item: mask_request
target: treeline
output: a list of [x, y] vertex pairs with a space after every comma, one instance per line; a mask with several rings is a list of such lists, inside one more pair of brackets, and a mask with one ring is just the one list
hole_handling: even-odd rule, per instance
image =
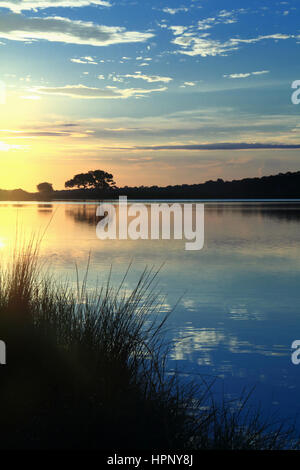
[[70, 190], [54, 191], [45, 198], [45, 195], [38, 193], [27, 193], [21, 190], [10, 191], [0, 190], [0, 200], [17, 200], [21, 201], [30, 200], [43, 200], [47, 199], [56, 200], [85, 199], [90, 200], [102, 198], [110, 199], [114, 199], [120, 196], [126, 196], [131, 199], [273, 199], [280, 198], [284, 199], [293, 198], [300, 198], [300, 171], [299, 171], [257, 178], [247, 178], [239, 180], [227, 181], [220, 179], [199, 184], [170, 185], [165, 187], [153, 186], [148, 187], [144, 186], [127, 187], [127, 186], [119, 188], [115, 187], [103, 189], [96, 188], [90, 189], [74, 189]]
[[38, 194], [36, 193], [29, 193], [21, 189], [9, 190], [4, 190], [0, 189], [0, 200], [3, 201], [21, 201], [34, 200], [38, 199]]
[[142, 186], [117, 188], [102, 190], [89, 189], [87, 190], [81, 189], [69, 191], [56, 191], [54, 195], [54, 199], [74, 199], [117, 198], [120, 196], [126, 196], [131, 199], [238, 199], [291, 198], [300, 198], [300, 172], [295, 172], [281, 173], [277, 175], [267, 176], [259, 178], [246, 178], [241, 180], [225, 181], [221, 179], [214, 181], [210, 181], [200, 184], [186, 185], [170, 185], [165, 187], [153, 186], [148, 187]]

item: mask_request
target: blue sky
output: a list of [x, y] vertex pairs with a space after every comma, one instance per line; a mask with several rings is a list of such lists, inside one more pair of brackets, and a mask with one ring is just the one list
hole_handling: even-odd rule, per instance
[[23, 187], [31, 190], [42, 179], [50, 180], [58, 188], [75, 173], [98, 168], [113, 172], [119, 185], [196, 183], [217, 178], [231, 179], [300, 169], [299, 160], [300, 129], [299, 108], [291, 103], [291, 83], [300, 78], [299, 52], [300, 48], [299, 7], [296, 0], [281, 2], [266, 0], [244, 2], [208, 0], [135, 1], [77, 0], [0, 0], [0, 79], [6, 90], [6, 103], [0, 106], [0, 152], [1, 164], [0, 187]]

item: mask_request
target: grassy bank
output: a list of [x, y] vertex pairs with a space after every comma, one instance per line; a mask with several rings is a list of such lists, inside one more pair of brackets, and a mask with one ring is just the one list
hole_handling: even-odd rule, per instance
[[0, 367], [0, 448], [5, 449], [134, 449], [270, 449], [293, 447], [298, 445], [292, 428], [262, 421], [259, 411], [249, 408], [246, 396], [242, 404], [226, 403], [216, 405], [208, 387], [202, 383], [183, 386], [176, 375], [166, 375], [165, 364], [168, 350], [163, 334], [167, 319], [160, 314], [160, 298], [155, 287], [157, 272], [145, 269], [133, 291], [126, 291], [123, 283], [117, 288], [112, 288], [109, 281], [106, 285], [91, 292], [87, 287], [87, 277], [73, 289], [66, 285], [57, 284], [50, 276], [42, 273], [38, 255], [38, 245], [33, 242], [16, 250], [9, 265], [2, 267], [0, 275], [0, 338], [7, 344], [7, 364]]

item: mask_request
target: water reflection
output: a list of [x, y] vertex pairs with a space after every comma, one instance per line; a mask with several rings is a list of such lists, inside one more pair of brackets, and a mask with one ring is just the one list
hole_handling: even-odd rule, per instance
[[133, 264], [125, 287], [133, 286], [145, 266], [160, 265], [165, 261], [160, 277], [160, 289], [168, 295], [163, 307], [165, 312], [182, 297], [169, 322], [168, 338], [174, 342], [169, 368], [178, 367], [187, 374], [200, 374], [224, 378], [228, 393], [238, 395], [243, 387], [256, 385], [259, 398], [266, 409], [276, 406], [283, 415], [291, 415], [300, 410], [298, 391], [300, 384], [300, 368], [292, 365], [290, 359], [290, 346], [293, 340], [300, 338], [300, 226], [300, 203], [208, 203], [205, 207], [205, 248], [198, 252], [186, 252], [182, 241], [122, 240], [99, 240], [96, 236], [96, 225], [99, 219], [96, 215], [97, 204], [0, 204], [0, 260], [4, 259], [14, 238], [17, 220], [23, 232], [31, 234], [33, 230], [43, 230], [53, 216], [43, 242], [41, 256], [50, 263], [56, 277], [60, 279], [67, 278], [76, 285], [74, 266], [75, 261], [83, 272], [90, 250], [92, 255], [89, 285], [106, 280], [111, 264], [113, 268], [112, 281], [118, 285], [131, 260]]
[[214, 359], [214, 352], [222, 350], [225, 358], [228, 358], [228, 352], [232, 354], [251, 354], [255, 353], [269, 357], [272, 356], [288, 356], [290, 349], [285, 345], [272, 345], [272, 348], [269, 348], [265, 345], [252, 343], [249, 341], [240, 339], [224, 329], [204, 328], [195, 328], [191, 325], [179, 329], [178, 333], [174, 341], [174, 347], [171, 356], [171, 358], [177, 361], [193, 361], [196, 356], [198, 365], [209, 365], [214, 366], [218, 363]]
[[99, 217], [96, 216], [96, 206], [92, 205], [81, 205], [77, 206], [65, 207], [65, 212], [66, 216], [72, 218], [75, 223], [80, 223], [87, 224], [92, 226], [96, 226], [97, 222], [99, 221]]
[[52, 213], [53, 211], [53, 205], [51, 204], [38, 204], [37, 206], [38, 208], [38, 212], [43, 213]]
[[243, 321], [248, 321], [250, 320], [255, 321], [259, 321], [263, 320], [264, 316], [263, 317], [263, 312], [256, 311], [252, 311], [244, 304], [239, 304], [241, 305], [237, 305], [230, 307], [229, 312], [229, 317], [234, 320]]

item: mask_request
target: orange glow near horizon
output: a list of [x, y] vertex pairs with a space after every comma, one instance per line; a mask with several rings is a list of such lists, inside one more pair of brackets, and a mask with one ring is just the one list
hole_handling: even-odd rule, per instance
[[[0, 107], [0, 189], [11, 190], [20, 188], [29, 192], [36, 192], [36, 187], [39, 183], [47, 181], [57, 190], [62, 190], [66, 181], [76, 174], [98, 169], [113, 173], [117, 186], [163, 186], [181, 184], [195, 184], [220, 177], [229, 180], [261, 176], [279, 172], [282, 160], [286, 158], [286, 150], [238, 150], [234, 151], [218, 150], [203, 151], [179, 150], [152, 150], [149, 146], [158, 144], [160, 140], [159, 130], [167, 129], [171, 124], [164, 118], [153, 118], [124, 122], [124, 118], [110, 118], [80, 117], [80, 100], [76, 101], [76, 114], [67, 101], [62, 101], [58, 98], [24, 99], [24, 91], [9, 90], [6, 103]], [[298, 150], [289, 150], [290, 164], [285, 168], [290, 171], [298, 171]], [[174, 133], [173, 140], [168, 140], [168, 145], [177, 145], [180, 139]], [[177, 124], [173, 122], [174, 128], [186, 125], [180, 119]], [[192, 139], [186, 142], [190, 144], [197, 142]], [[146, 150], [135, 149], [144, 145]], [[253, 141], [258, 141], [259, 137], [253, 136]], [[159, 135], [153, 138], [156, 129]], [[57, 111], [53, 113], [54, 104]], [[223, 119], [221, 114], [218, 119]]]
[[[37, 184], [46, 181], [52, 183], [55, 189], [64, 189], [64, 183], [76, 174], [100, 168], [113, 173], [116, 181], [118, 185], [125, 185], [129, 182], [134, 185], [136, 184], [134, 175], [131, 169], [120, 168], [117, 164], [105, 161], [101, 162], [101, 157], [98, 162], [93, 159], [80, 160], [72, 159], [64, 159], [59, 154], [55, 155], [55, 145], [50, 143], [34, 142], [30, 146], [28, 140], [25, 145], [29, 145], [27, 149], [9, 150], [0, 152], [1, 165], [0, 182], [0, 189], [11, 190], [20, 188], [29, 192], [35, 192]], [[87, 154], [90, 149], [87, 148]]]

